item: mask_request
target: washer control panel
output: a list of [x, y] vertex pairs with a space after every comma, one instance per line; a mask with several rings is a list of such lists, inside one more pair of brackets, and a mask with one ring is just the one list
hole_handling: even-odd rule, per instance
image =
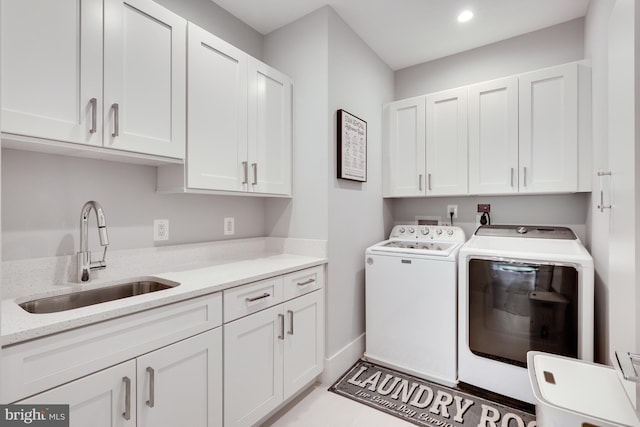
[[394, 226], [388, 239], [405, 239], [428, 240], [448, 241], [457, 242], [465, 242], [465, 236], [464, 232], [460, 227], [452, 226], [442, 226], [420, 225], [410, 224], [408, 225], [398, 225]]

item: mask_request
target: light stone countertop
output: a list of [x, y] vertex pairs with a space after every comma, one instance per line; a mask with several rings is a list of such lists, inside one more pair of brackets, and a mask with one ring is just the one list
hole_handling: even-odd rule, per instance
[[239, 285], [245, 284], [311, 267], [325, 264], [328, 260], [321, 256], [300, 255], [265, 251], [260, 254], [254, 254], [249, 258], [227, 259], [223, 262], [209, 263], [204, 262], [197, 266], [178, 266], [162, 273], [146, 275], [138, 275], [126, 277], [127, 281], [134, 281], [149, 277], [155, 277], [180, 283], [174, 288], [55, 313], [39, 314], [30, 314], [17, 305], [30, 300], [67, 293], [71, 290], [81, 290], [107, 286], [123, 282], [124, 277], [119, 280], [112, 280], [86, 284], [68, 283], [64, 286], [37, 293], [19, 296], [2, 301], [0, 345], [6, 346], [87, 325], [216, 292]]

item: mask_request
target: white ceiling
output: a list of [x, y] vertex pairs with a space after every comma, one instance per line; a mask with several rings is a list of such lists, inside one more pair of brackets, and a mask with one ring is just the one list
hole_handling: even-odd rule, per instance
[[[484, 45], [585, 16], [589, 0], [212, 0], [216, 3], [261, 33], [266, 34], [291, 22], [325, 5], [330, 5], [357, 34], [392, 68], [396, 70]], [[472, 21], [462, 24], [456, 22], [457, 15], [466, 8], [473, 10], [475, 16]]]

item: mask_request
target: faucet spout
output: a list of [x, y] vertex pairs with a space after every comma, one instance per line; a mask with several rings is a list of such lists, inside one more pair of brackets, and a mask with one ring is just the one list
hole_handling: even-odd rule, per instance
[[[90, 270], [101, 269], [106, 268], [106, 253], [109, 242], [107, 233], [106, 222], [103, 208], [97, 201], [87, 201], [81, 210], [80, 227], [80, 249], [77, 254], [78, 262], [78, 280], [84, 283], [90, 279]], [[101, 261], [95, 262], [91, 262], [91, 253], [88, 249], [88, 218], [93, 209], [96, 214], [100, 245], [104, 247], [103, 257]]]

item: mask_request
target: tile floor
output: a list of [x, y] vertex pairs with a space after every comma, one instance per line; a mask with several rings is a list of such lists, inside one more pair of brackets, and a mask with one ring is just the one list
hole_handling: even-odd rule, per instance
[[329, 386], [316, 384], [302, 394], [281, 411], [261, 425], [265, 427], [392, 427], [409, 427], [414, 425], [398, 418], [356, 402], [328, 391]]

